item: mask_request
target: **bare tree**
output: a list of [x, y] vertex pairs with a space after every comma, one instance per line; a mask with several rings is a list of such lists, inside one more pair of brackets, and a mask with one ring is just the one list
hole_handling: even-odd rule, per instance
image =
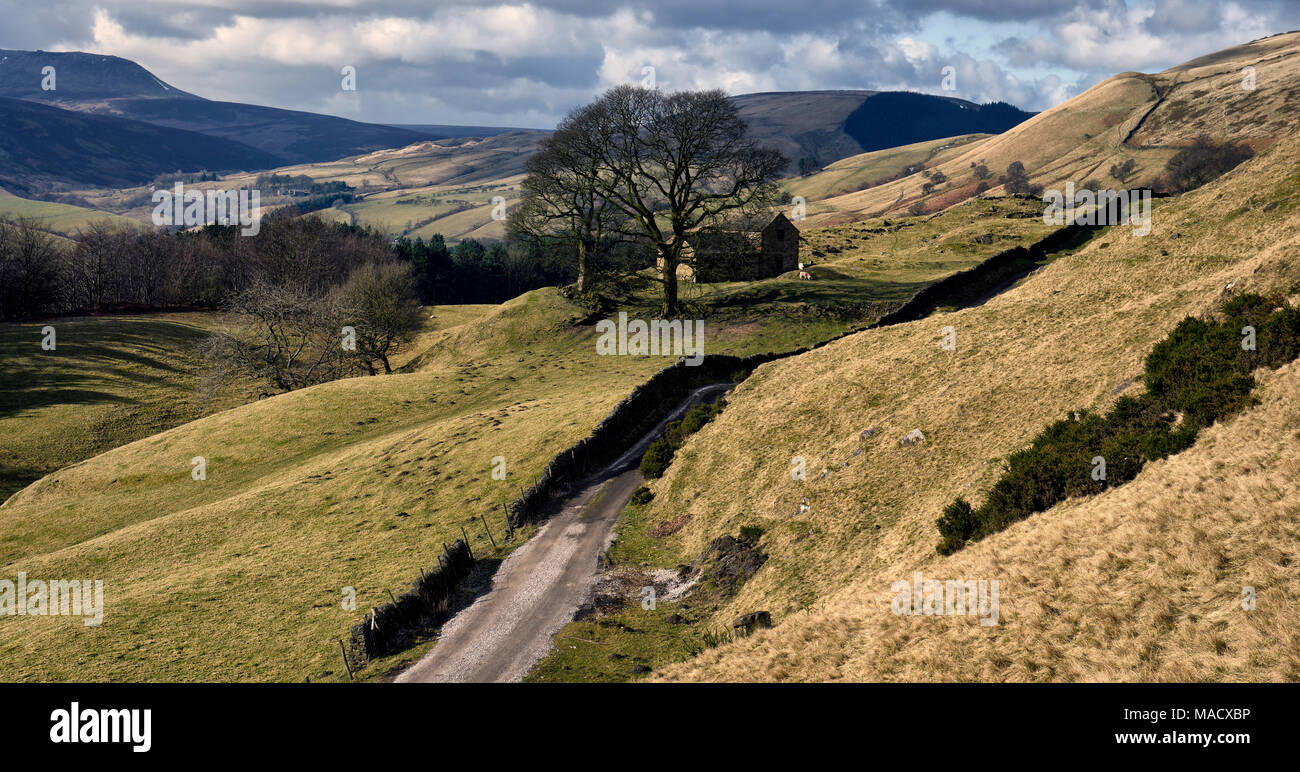
[[103, 220], [91, 222], [86, 229], [78, 231], [75, 246], [67, 255], [64, 269], [66, 301], [71, 308], [98, 311], [118, 301], [119, 278], [130, 250], [130, 240], [121, 228]]
[[232, 296], [228, 304], [234, 323], [206, 340], [200, 350], [209, 366], [209, 382], [220, 383], [242, 375], [260, 380], [276, 391], [285, 392], [338, 378], [345, 369], [347, 352], [343, 349], [338, 315], [326, 296], [313, 294], [296, 283], [273, 284], [259, 281]]
[[16, 220], [0, 219], [0, 320], [15, 320], [35, 317], [55, 307], [57, 298], [57, 275], [55, 266], [61, 255], [55, 239], [34, 221], [22, 219]]
[[781, 154], [746, 137], [747, 126], [722, 90], [677, 92], [668, 96], [658, 90], [622, 85], [605, 93], [598, 101], [571, 114], [565, 123], [584, 127], [571, 138], [578, 146], [577, 157], [593, 159], [600, 172], [594, 176], [595, 196], [616, 204], [657, 251], [663, 292], [662, 314], [670, 317], [679, 313], [677, 274], [691, 231], [717, 222], [735, 211], [772, 204], [777, 194], [775, 180], [789, 162]]
[[401, 349], [423, 325], [424, 313], [416, 299], [414, 285], [409, 266], [391, 262], [364, 264], [355, 269], [344, 284], [331, 294], [342, 324], [353, 327], [355, 334], [355, 351], [349, 352], [371, 376], [377, 374], [376, 364], [380, 364], [386, 374], [392, 373], [389, 358]]
[[601, 138], [583, 135], [600, 129], [578, 111], [563, 120], [555, 132], [539, 143], [539, 148], [525, 163], [526, 176], [522, 184], [523, 200], [511, 213], [507, 228], [512, 236], [554, 243], [571, 250], [576, 259], [577, 274], [576, 287], [578, 293], [589, 291], [597, 253], [610, 239], [620, 235], [619, 225], [627, 220], [618, 204], [601, 194], [602, 156], [591, 153]]

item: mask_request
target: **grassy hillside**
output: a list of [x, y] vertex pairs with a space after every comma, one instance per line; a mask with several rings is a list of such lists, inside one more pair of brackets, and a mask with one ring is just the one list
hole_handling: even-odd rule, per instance
[[[0, 325], [0, 499], [6, 498], [27, 484], [51, 472], [104, 451], [191, 420], [242, 398], [233, 392], [217, 405], [204, 403], [197, 391], [199, 361], [192, 350], [216, 321], [216, 315], [191, 313], [132, 317], [87, 317]], [[56, 350], [42, 351], [42, 330], [47, 324], [56, 328]]]
[[[770, 609], [777, 627], [661, 671], [667, 679], [817, 680], [1295, 680], [1300, 674], [1295, 645], [1295, 523], [1300, 436], [1295, 429], [1297, 367], [1261, 375], [1263, 404], [1207, 432], [1191, 451], [1147, 466], [1134, 482], [1091, 499], [1066, 502], [944, 559], [935, 554], [936, 522], [944, 505], [960, 495], [977, 502], [1000, 473], [1002, 460], [1071, 409], [1104, 409], [1120, 394], [1133, 393], [1144, 355], [1185, 315], [1207, 312], [1235, 291], [1300, 293], [1300, 141], [1290, 138], [1214, 184], [1156, 207], [1152, 234], [1144, 239], [1117, 227], [982, 306], [857, 335], [804, 356], [764, 366], [737, 389], [724, 413], [689, 441], [666, 476], [649, 487], [657, 494], [643, 518], [645, 531], [686, 514], [689, 522], [659, 544], [667, 565], [694, 557], [712, 537], [750, 525], [764, 529], [761, 546], [772, 557], [712, 623], [725, 626], [736, 613]], [[911, 579], [914, 570], [934, 579], [1000, 579], [1002, 622], [988, 629], [971, 618], [894, 616], [892, 582]], [[810, 474], [805, 483], [790, 479], [791, 457], [805, 456]], [[1258, 588], [1259, 608], [1247, 613], [1239, 607], [1245, 585]], [[957, 349], [947, 352], [938, 345], [943, 326], [955, 328]], [[904, 447], [898, 440], [914, 429], [923, 430], [924, 442]]]
[[[1112, 188], [1149, 186], [1180, 146], [1187, 146], [1203, 131], [1216, 140], [1247, 141], [1259, 151], [1290, 132], [1289, 118], [1300, 101], [1300, 33], [1286, 33], [1203, 57], [1154, 75], [1132, 72], [1118, 74], [1078, 96], [964, 152], [928, 166], [944, 173], [948, 180], [926, 196], [921, 189], [926, 179], [917, 175], [866, 190], [830, 198], [810, 218], [814, 223], [902, 213], [919, 200], [932, 212], [976, 194], [975, 167], [983, 163], [992, 173], [992, 194], [1001, 191], [996, 178], [1014, 161], [1022, 161], [1033, 183], [1061, 189], [1068, 180], [1078, 185], [1091, 180]], [[1130, 160], [1136, 163], [1135, 174], [1124, 183], [1110, 175], [1110, 167]], [[1256, 89], [1243, 89], [1241, 69], [1248, 65], [1256, 68]]]
[[59, 235], [70, 236], [89, 227], [92, 223], [105, 220], [117, 224], [139, 226], [139, 221], [108, 212], [71, 205], [26, 199], [15, 196], [0, 196], [0, 218], [29, 219], [37, 221], [43, 229]]
[[[98, 630], [61, 618], [34, 619], [0, 629], [1, 676], [8, 679], [293, 680], [339, 677], [338, 639], [365, 609], [388, 598], [435, 561], [442, 544], [469, 532], [476, 551], [489, 549], [479, 517], [487, 517], [501, 540], [501, 507], [557, 452], [587, 433], [627, 392], [669, 361], [662, 358], [596, 357], [594, 327], [573, 324], [587, 313], [545, 288], [497, 307], [432, 308], [436, 329], [421, 337], [425, 351], [394, 376], [342, 380], [226, 410], [131, 443], [49, 475], [14, 496], [0, 510], [0, 542], [6, 546], [0, 572], [104, 578], [108, 600], [106, 620]], [[876, 234], [840, 229], [808, 235], [826, 257], [823, 278], [802, 282], [786, 279], [714, 288], [716, 306], [706, 326], [706, 351], [741, 354], [805, 346], [875, 317], [924, 284], [1007, 247], [1006, 239], [971, 243], [976, 211], [960, 211], [894, 233], [887, 259], [877, 256]], [[835, 309], [837, 292], [881, 301], [856, 313], [807, 315], [808, 308]], [[1031, 220], [1002, 218], [1009, 239], [1016, 227], [1029, 240], [1046, 227]], [[507, 458], [508, 480], [493, 481], [487, 471], [495, 455]], [[201, 455], [207, 459], [207, 480], [191, 480], [190, 460]], [[357, 611], [340, 607], [344, 586], [358, 589]], [[742, 301], [746, 293], [771, 294], [756, 304]]]
[[988, 135], [976, 134], [928, 141], [860, 154], [839, 160], [808, 176], [795, 178], [785, 184], [784, 189], [793, 195], [816, 201], [861, 190], [891, 179], [901, 174], [905, 168], [916, 164], [941, 163], [951, 156], [970, 150], [970, 145], [986, 139]]

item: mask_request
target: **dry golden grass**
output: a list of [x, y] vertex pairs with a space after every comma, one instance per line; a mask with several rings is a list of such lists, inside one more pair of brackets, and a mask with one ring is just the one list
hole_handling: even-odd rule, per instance
[[[1288, 33], [1222, 51], [1153, 75], [1131, 72], [1118, 74], [1072, 99], [1038, 115], [1004, 133], [930, 166], [943, 172], [951, 180], [928, 196], [921, 194], [925, 180], [920, 174], [862, 191], [827, 198], [810, 209], [810, 223], [832, 223], [849, 218], [897, 215], [921, 199], [931, 212], [973, 195], [976, 183], [971, 164], [985, 164], [993, 174], [991, 193], [1001, 192], [997, 179], [1013, 161], [1022, 161], [1033, 183], [1060, 190], [1068, 180], [1077, 185], [1093, 180], [1108, 188], [1143, 187], [1162, 174], [1169, 157], [1204, 131], [1217, 140], [1248, 141], [1259, 150], [1293, 131], [1292, 117], [1300, 107], [1300, 33]], [[1123, 183], [1110, 176], [1109, 167], [1131, 159], [1138, 165], [1134, 176]], [[1242, 87], [1242, 67], [1255, 67], [1257, 88], [1249, 92]]]
[[854, 155], [837, 161], [806, 177], [798, 177], [786, 182], [783, 188], [793, 195], [802, 196], [812, 202], [857, 191], [898, 174], [908, 165], [920, 163], [936, 164], [970, 151], [973, 145], [987, 139], [990, 135], [972, 134], [955, 137], [932, 140]]
[[[1069, 680], [1297, 679], [1296, 616], [1297, 414], [1297, 366], [1264, 378], [1263, 405], [1207, 433], [1192, 451], [1145, 469], [1138, 481], [1092, 500], [1066, 503], [946, 559], [935, 554], [941, 508], [960, 494], [978, 501], [999, 473], [1000, 460], [1072, 409], [1106, 407], [1141, 370], [1143, 357], [1183, 316], [1211, 310], [1228, 290], [1294, 291], [1300, 276], [1300, 140], [1291, 137], [1214, 184], [1156, 207], [1152, 234], [1143, 239], [1117, 227], [983, 306], [854, 336], [801, 357], [764, 366], [736, 390], [726, 411], [689, 441], [666, 476], [651, 486], [656, 493], [647, 527], [689, 513], [690, 524], [670, 540], [683, 558], [698, 554], [710, 538], [748, 524], [762, 525], [771, 558], [714, 623], [757, 609], [771, 609], [778, 627], [662, 672], [666, 679]], [[892, 581], [909, 579], [916, 569], [935, 579], [1000, 579], [1003, 623], [989, 630], [969, 618], [896, 617], [889, 611]], [[1248, 613], [1236, 608], [1244, 584], [1259, 588], [1259, 609]], [[807, 458], [808, 481], [791, 480], [791, 457]], [[915, 427], [926, 433], [924, 444], [902, 448], [897, 441]], [[940, 349], [941, 327], [956, 328], [957, 351]], [[858, 433], [878, 425], [881, 430], [864, 441]]]

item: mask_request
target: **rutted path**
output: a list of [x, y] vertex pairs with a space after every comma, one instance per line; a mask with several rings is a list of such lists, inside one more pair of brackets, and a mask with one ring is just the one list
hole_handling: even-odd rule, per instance
[[695, 389], [667, 417], [572, 498], [523, 545], [517, 549], [498, 567], [491, 590], [445, 624], [438, 642], [428, 654], [396, 678], [396, 682], [517, 682], [550, 650], [553, 637], [572, 618], [599, 576], [598, 560], [611, 543], [618, 518], [642, 478], [637, 465], [649, 444], [662, 432], [668, 422], [680, 418], [691, 405], [728, 390], [732, 384], [716, 384]]

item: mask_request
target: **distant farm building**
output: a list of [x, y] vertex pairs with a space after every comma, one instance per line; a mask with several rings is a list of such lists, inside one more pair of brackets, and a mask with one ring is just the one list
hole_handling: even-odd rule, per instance
[[702, 230], [692, 235], [691, 245], [693, 252], [692, 262], [694, 281], [709, 282], [753, 280], [773, 277], [799, 268], [799, 231], [782, 213], [778, 215], [758, 233], [715, 228]]

